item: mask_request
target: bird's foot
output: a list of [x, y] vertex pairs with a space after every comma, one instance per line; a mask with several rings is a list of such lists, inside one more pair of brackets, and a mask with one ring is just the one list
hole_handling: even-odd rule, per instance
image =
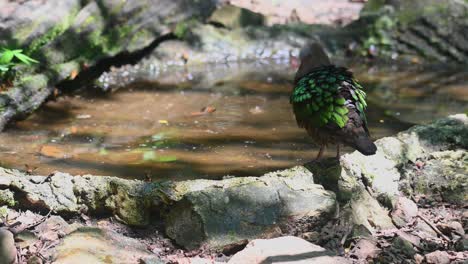
[[337, 151], [336, 158], [339, 162], [340, 158], [340, 144], [337, 144]]

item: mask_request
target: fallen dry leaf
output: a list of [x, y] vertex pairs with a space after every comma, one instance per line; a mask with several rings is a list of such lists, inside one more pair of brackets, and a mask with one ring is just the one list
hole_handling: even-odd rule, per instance
[[64, 158], [66, 154], [64, 151], [57, 147], [55, 146], [45, 145], [43, 146], [42, 146], [40, 150], [40, 154], [47, 157], [58, 158]]
[[73, 70], [70, 74], [70, 78], [71, 80], [75, 79], [78, 74], [78, 70], [74, 69], [76, 70]]
[[193, 112], [189, 115], [192, 116], [199, 116], [204, 115], [215, 112], [216, 110], [216, 108], [211, 106], [205, 106], [207, 107], [203, 107], [199, 112]]

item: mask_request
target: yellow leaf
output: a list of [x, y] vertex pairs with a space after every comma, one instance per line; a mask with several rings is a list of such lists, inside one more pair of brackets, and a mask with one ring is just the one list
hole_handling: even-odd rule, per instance
[[161, 124], [169, 125], [169, 122], [166, 120], [160, 120], [158, 121], [160, 125]]
[[40, 150], [40, 154], [47, 157], [56, 158], [64, 158], [65, 154], [66, 155], [65, 151], [64, 151], [57, 147], [49, 145], [43, 145]]
[[70, 78], [71, 80], [75, 79], [78, 74], [78, 70], [73, 70], [70, 74]]

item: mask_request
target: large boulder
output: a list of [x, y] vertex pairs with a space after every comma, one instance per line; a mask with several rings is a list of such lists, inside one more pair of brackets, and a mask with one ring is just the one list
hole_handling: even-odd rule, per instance
[[[103, 214], [110, 214], [114, 215], [127, 224], [139, 226], [146, 225], [150, 222], [150, 214], [158, 208], [154, 203], [158, 204], [159, 200], [157, 196], [157, 185], [139, 181], [125, 180], [113, 177], [99, 176], [73, 176], [69, 174], [57, 172], [50, 176], [29, 176], [15, 170], [0, 169], [0, 188], [6, 188], [0, 193], [5, 193], [7, 197], [16, 197], [13, 204], [20, 208], [46, 212], [50, 211], [63, 215], [74, 215], [82, 213]], [[0, 205], [6, 204], [11, 206], [12, 200], [0, 200]]]
[[[21, 48], [29, 55], [40, 61], [35, 67], [26, 67], [20, 68], [20, 77], [16, 80], [13, 87], [4, 92], [0, 93], [0, 130], [10, 120], [24, 117], [38, 107], [51, 95], [58, 83], [69, 80], [74, 79], [77, 73], [97, 64], [102, 59], [122, 54], [126, 54], [121, 58], [131, 58], [130, 54], [140, 55], [147, 48], [154, 48], [162, 37], [168, 35], [177, 24], [193, 17], [201, 19], [207, 18], [216, 7], [216, 0], [203, 1], [191, 0], [175, 0], [114, 1], [110, 0], [100, 1], [61, 0], [41, 1], [8, 1], [2, 0], [0, 14], [0, 47]], [[99, 71], [113, 63], [109, 60], [107, 65], [102, 63], [94, 70]], [[61, 87], [65, 89], [69, 89], [69, 83], [65, 82]], [[94, 72], [83, 77], [91, 78]]]
[[374, 55], [377, 54], [393, 56], [398, 53], [406, 56], [423, 58], [428, 61], [433, 61], [447, 63], [466, 63], [468, 54], [466, 29], [468, 25], [468, 6], [466, 1], [450, 0], [426, 0], [406, 1], [384, 0], [370, 0], [365, 6], [358, 21], [353, 24], [347, 29], [361, 31], [362, 35], [362, 46]]
[[265, 18], [260, 14], [250, 11], [250, 10], [232, 5], [225, 5], [214, 12], [209, 18], [209, 22], [229, 28], [236, 28], [250, 26], [263, 26]]
[[341, 157], [340, 166], [336, 169], [324, 168], [318, 165], [313, 165], [310, 169], [321, 178], [335, 179], [335, 187], [343, 201], [351, 199], [358, 190], [368, 187], [373, 191], [386, 206], [391, 207], [396, 204], [396, 199], [401, 192], [408, 194], [427, 194], [438, 195], [450, 202], [460, 202], [466, 199], [468, 191], [468, 177], [467, 155], [468, 141], [466, 135], [468, 135], [468, 118], [466, 114], [458, 114], [436, 121], [432, 124], [415, 126], [408, 130], [400, 133], [396, 136], [383, 138], [376, 141], [378, 152], [372, 156], [364, 156], [357, 151], [350, 154], [346, 154]]
[[0, 228], [0, 264], [11, 264], [16, 263], [17, 257], [17, 250], [15, 246], [14, 236], [11, 232], [7, 230], [2, 228], [1, 230]]
[[[426, 194], [429, 199], [443, 200], [450, 203], [461, 204], [468, 199], [468, 165], [467, 153], [468, 117], [464, 114], [458, 114], [436, 121], [432, 124], [415, 126], [393, 137], [383, 138], [375, 142], [379, 149], [374, 156], [365, 156], [358, 152], [343, 155], [339, 162], [333, 159], [307, 164], [307, 168], [313, 172], [315, 180], [327, 188], [337, 193], [338, 200], [343, 203], [340, 213], [340, 227], [336, 229], [352, 230], [353, 236], [372, 236], [375, 232], [406, 225], [417, 215], [417, 206], [409, 200], [401, 197], [403, 195], [415, 195]], [[393, 209], [392, 214], [388, 213]]]
[[177, 183], [172, 190], [181, 190], [185, 193], [175, 200], [165, 218], [166, 233], [179, 244], [187, 248], [196, 248], [203, 245], [211, 247], [219, 247], [238, 242], [245, 239], [253, 239], [258, 237], [278, 235], [278, 227], [282, 224], [305, 217], [322, 217], [334, 212], [336, 204], [335, 196], [332, 192], [324, 190], [322, 186], [313, 183], [313, 175], [303, 167], [296, 167], [292, 169], [271, 173], [258, 177], [234, 178], [221, 181], [209, 181], [199, 180]]

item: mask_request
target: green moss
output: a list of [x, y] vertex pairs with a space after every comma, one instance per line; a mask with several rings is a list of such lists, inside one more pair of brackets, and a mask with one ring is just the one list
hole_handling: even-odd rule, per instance
[[376, 12], [380, 10], [385, 4], [386, 1], [384, 0], [369, 0], [364, 7], [362, 11], [363, 12]]
[[384, 53], [390, 51], [392, 48], [393, 43], [392, 39], [390, 35], [393, 30], [396, 26], [397, 22], [393, 16], [389, 14], [380, 15], [375, 22], [370, 26], [368, 38], [364, 40], [363, 47], [364, 48], [363, 52], [367, 53], [369, 49], [373, 46], [378, 47], [380, 51]]
[[47, 32], [38, 38], [32, 41], [27, 50], [27, 54], [33, 54], [45, 45], [46, 45], [54, 40], [59, 36], [63, 34], [70, 26], [73, 22], [75, 18], [78, 11], [79, 10], [75, 10], [67, 17], [60, 23], [55, 26]]
[[71, 73], [74, 71], [79, 71], [80, 69], [80, 64], [76, 61], [72, 61], [70, 62], [53, 65], [51, 69], [53, 77], [58, 80], [63, 80], [69, 78]]
[[15, 206], [16, 203], [14, 199], [14, 193], [9, 190], [0, 190], [0, 206], [4, 206], [5, 205], [11, 207]]
[[120, 0], [120, 3], [119, 3], [112, 7], [109, 13], [109, 14], [115, 16], [120, 14], [123, 9], [127, 1], [125, 0]]
[[31, 90], [39, 90], [45, 87], [47, 87], [48, 81], [48, 79], [46, 75], [42, 74], [39, 74], [35, 75], [28, 75], [21, 77], [18, 83], [18, 85], [19, 85]]
[[176, 37], [180, 39], [182, 39], [186, 38], [192, 27], [193, 29], [197, 23], [197, 19], [193, 18], [190, 18], [190, 19], [182, 21], [176, 24], [174, 29], [173, 32]]
[[18, 42], [23, 43], [27, 38], [31, 36], [31, 35], [38, 27], [41, 24], [42, 20], [43, 19], [36, 19], [30, 24], [17, 30], [14, 34], [14, 38], [18, 40]]

